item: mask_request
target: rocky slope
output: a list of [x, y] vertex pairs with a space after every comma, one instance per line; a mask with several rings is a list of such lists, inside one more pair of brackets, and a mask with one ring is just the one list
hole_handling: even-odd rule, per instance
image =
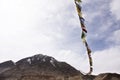
[[0, 64], [0, 80], [120, 80], [120, 76], [119, 74], [115, 74], [107, 73], [101, 74], [96, 76], [92, 75], [84, 75], [79, 71], [74, 68], [70, 65], [64, 62], [60, 62], [55, 59], [52, 57], [40, 54], [39, 54], [37, 55], [36, 55], [22, 59], [15, 63], [11, 61], [8, 61]]
[[15, 66], [14, 62], [10, 60], [11, 61], [7, 61], [5, 62], [0, 64], [0, 73], [4, 72], [10, 69], [14, 66]]
[[[1, 72], [0, 76], [0, 80], [66, 80], [71, 77], [74, 77], [81, 74], [80, 72], [68, 64], [64, 62], [60, 62], [55, 59], [52, 57], [44, 55], [39, 54], [37, 55], [33, 55], [35, 56], [25, 58], [15, 63], [15, 65], [14, 65], [7, 70], [3, 71], [0, 71]], [[1, 64], [0, 65], [5, 64], [3, 63]]]

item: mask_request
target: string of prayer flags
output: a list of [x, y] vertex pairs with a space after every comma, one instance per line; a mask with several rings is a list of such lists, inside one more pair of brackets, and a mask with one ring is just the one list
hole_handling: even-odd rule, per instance
[[83, 41], [85, 45], [88, 55], [89, 60], [90, 70], [87, 74], [90, 75], [92, 73], [93, 69], [92, 65], [93, 67], [93, 64], [91, 54], [92, 51], [91, 50], [89, 47], [87, 42], [86, 39], [87, 30], [85, 24], [84, 25], [85, 20], [82, 16], [82, 14], [81, 9], [82, 9], [81, 5], [80, 5], [82, 1], [80, 0], [75, 0], [76, 7], [79, 18], [80, 23], [82, 31], [81, 38]]

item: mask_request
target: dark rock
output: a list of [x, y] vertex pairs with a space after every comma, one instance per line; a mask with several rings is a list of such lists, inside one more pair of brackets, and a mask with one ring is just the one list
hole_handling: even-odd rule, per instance
[[15, 65], [13, 61], [10, 60], [2, 63], [0, 63], [0, 68], [6, 67], [10, 67]]
[[102, 73], [104, 74], [100, 74], [97, 76], [96, 77], [94, 80], [120, 80], [120, 74], [112, 73]]
[[97, 76], [93, 75], [82, 75], [82, 80], [95, 80], [93, 79]]
[[77, 70], [73, 67], [65, 62], [61, 62], [56, 60], [55, 58], [48, 56], [40, 54], [39, 54], [37, 55], [36, 55], [22, 59], [15, 63], [11, 61], [8, 61], [0, 64], [0, 70], [1, 68], [0, 72], [1, 72], [0, 76], [0, 80], [120, 80], [120, 74], [112, 73], [105, 73], [97, 75], [85, 75], [81, 73], [81, 72]]
[[0, 73], [4, 72], [10, 69], [14, 66], [15, 66], [14, 62], [10, 60], [11, 61], [5, 61], [7, 62], [0, 63]]
[[[8, 70], [4, 72], [0, 75], [0, 80], [68, 80], [70, 78], [77, 77], [77, 75], [82, 75], [82, 73], [79, 73], [81, 72], [77, 70], [68, 64], [64, 62], [60, 62], [55, 59], [52, 57], [44, 55], [39, 54], [31, 57], [29, 57], [25, 58], [20, 60], [21, 61], [16, 62], [16, 64], [13, 68]], [[73, 80], [72, 78], [71, 80]]]

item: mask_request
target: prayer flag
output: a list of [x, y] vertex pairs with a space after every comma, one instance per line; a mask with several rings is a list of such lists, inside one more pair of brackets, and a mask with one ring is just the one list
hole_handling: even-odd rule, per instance
[[82, 10], [82, 8], [80, 4], [81, 2], [81, 0], [75, 0], [75, 4], [76, 4], [77, 11], [79, 18], [82, 30], [81, 38], [83, 41], [85, 45], [88, 55], [89, 60], [90, 70], [87, 74], [90, 75], [92, 73], [93, 69], [92, 65], [93, 66], [92, 60], [91, 53], [92, 52], [88, 45], [87, 41], [86, 40], [86, 35], [87, 31], [84, 23], [85, 21], [85, 20], [82, 16], [81, 8]]

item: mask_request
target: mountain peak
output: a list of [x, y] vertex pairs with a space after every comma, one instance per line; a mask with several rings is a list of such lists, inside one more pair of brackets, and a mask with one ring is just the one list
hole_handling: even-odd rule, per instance
[[28, 66], [33, 65], [42, 65], [46, 63], [47, 64], [49, 64], [55, 67], [57, 66], [55, 65], [59, 62], [54, 58], [46, 55], [40, 54], [38, 54], [36, 55], [22, 59], [17, 62], [16, 61], [16, 65], [30, 65]]
[[15, 65], [15, 63], [11, 60], [7, 61], [6, 61], [0, 64], [0, 68], [4, 67], [4, 68], [9, 66], [10, 67]]
[[2, 72], [2, 75], [9, 76], [14, 76], [14, 77], [18, 75], [24, 75], [22, 74], [27, 75], [45, 75], [56, 76], [54, 75], [59, 76], [57, 75], [62, 76], [73, 76], [81, 74], [80, 71], [77, 70], [73, 67], [65, 62], [62, 62], [58, 61], [54, 58], [50, 56], [39, 54], [25, 58], [22, 59], [15, 63], [15, 66], [8, 70], [9, 71]]
[[53, 57], [41, 54], [36, 54], [38, 55], [35, 55], [22, 59], [15, 63], [12, 61], [7, 61], [3, 63], [0, 64], [0, 80], [120, 80], [120, 75], [118, 74], [107, 73], [94, 76], [95, 75], [85, 75], [81, 73], [81, 72], [77, 70], [73, 67], [65, 62], [62, 62], [58, 61], [54, 58]]

